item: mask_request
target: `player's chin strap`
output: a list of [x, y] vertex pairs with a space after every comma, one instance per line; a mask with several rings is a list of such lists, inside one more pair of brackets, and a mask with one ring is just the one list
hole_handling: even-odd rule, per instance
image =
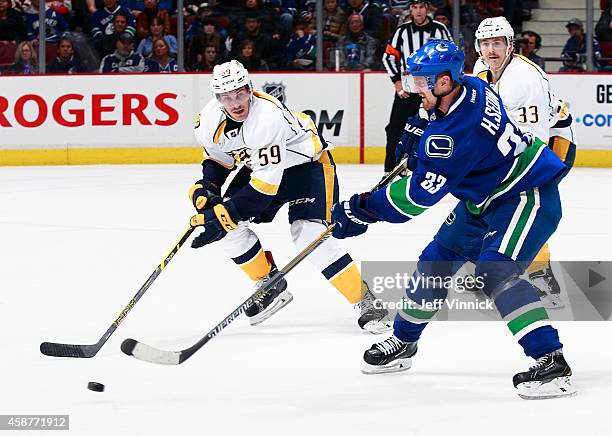
[[436, 94], [432, 88], [432, 95], [437, 98], [436, 99], [435, 109], [439, 109], [439, 107], [441, 103], [441, 99], [446, 96], [452, 93], [456, 88], [461, 86], [461, 84], [457, 82], [453, 81], [453, 86], [448, 92], [441, 94]]

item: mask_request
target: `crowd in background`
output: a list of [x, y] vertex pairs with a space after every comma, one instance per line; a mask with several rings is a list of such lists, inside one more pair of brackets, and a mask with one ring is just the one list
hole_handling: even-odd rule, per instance
[[[178, 72], [177, 55], [178, 48], [177, 33], [176, 0], [46, 0], [46, 56], [48, 73], [114, 72]], [[316, 57], [316, 21], [315, 0], [209, 0], [208, 4], [195, 0], [185, 0], [184, 15], [185, 70], [190, 71], [211, 71], [215, 65], [230, 59], [239, 59], [250, 71], [314, 70]], [[323, 57], [325, 70], [382, 70], [381, 57], [388, 38], [397, 26], [410, 19], [408, 0], [323, 0]], [[38, 72], [37, 54], [39, 31], [38, 0], [0, 0], [0, 70], [4, 74], [30, 74]], [[527, 0], [461, 0], [460, 17], [461, 46], [465, 49], [467, 70], [473, 65], [476, 55], [473, 44], [475, 30], [483, 18], [504, 15], [518, 32], [529, 13]], [[577, 59], [574, 63], [568, 61], [566, 71], [576, 71], [585, 51], [584, 25], [579, 21], [566, 24], [570, 37], [562, 56]], [[429, 0], [429, 16], [452, 29], [452, 0]], [[612, 23], [609, 0], [601, 0], [602, 15], [595, 31], [600, 42], [611, 41]], [[533, 32], [524, 32], [519, 41], [521, 50], [536, 60], [541, 38]], [[595, 45], [596, 59], [602, 58], [600, 47]], [[605, 62], [598, 62], [602, 69], [606, 67]]]

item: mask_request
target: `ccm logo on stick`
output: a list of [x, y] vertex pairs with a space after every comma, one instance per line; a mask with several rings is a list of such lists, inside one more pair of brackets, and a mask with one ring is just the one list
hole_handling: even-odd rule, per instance
[[[16, 99], [12, 107], [7, 98], [0, 95], [0, 127], [12, 127], [16, 125], [29, 128], [39, 127], [46, 122], [49, 118], [59, 125], [67, 127], [76, 127], [85, 126], [87, 117], [88, 124], [92, 126], [109, 126], [120, 125], [127, 126], [136, 124], [145, 125], [170, 126], [176, 124], [179, 118], [177, 110], [167, 102], [178, 98], [176, 93], [161, 93], [150, 99], [148, 95], [138, 94], [96, 94], [86, 95], [73, 93], [62, 95], [52, 101], [48, 101], [40, 95], [34, 94], [26, 94]], [[162, 116], [153, 119], [145, 114], [145, 110], [151, 107], [160, 112]], [[70, 106], [68, 110], [63, 110], [65, 105]], [[8, 117], [16, 121], [11, 122]]]

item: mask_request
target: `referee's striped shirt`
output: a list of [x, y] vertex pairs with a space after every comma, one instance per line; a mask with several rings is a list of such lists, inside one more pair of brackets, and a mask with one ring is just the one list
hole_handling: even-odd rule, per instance
[[395, 82], [401, 79], [401, 73], [406, 70], [407, 60], [410, 55], [416, 51], [430, 39], [442, 39], [451, 41], [452, 39], [446, 26], [439, 22], [428, 18], [428, 22], [422, 26], [418, 26], [411, 21], [409, 21], [399, 26], [389, 40], [382, 58], [383, 63], [392, 81]]

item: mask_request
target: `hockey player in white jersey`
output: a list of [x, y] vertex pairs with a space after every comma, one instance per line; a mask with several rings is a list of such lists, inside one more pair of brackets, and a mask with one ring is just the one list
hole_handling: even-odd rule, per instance
[[[332, 147], [319, 133], [310, 117], [302, 113], [292, 112], [274, 97], [253, 89], [248, 72], [240, 62], [234, 60], [214, 67], [211, 86], [214, 97], [204, 108], [196, 119], [195, 136], [204, 151], [201, 177], [190, 190], [189, 195], [198, 213], [191, 220], [192, 226], [202, 226], [204, 231], [193, 240], [192, 247], [197, 248], [217, 241], [232, 260], [259, 286], [264, 284], [276, 268], [270, 252], [264, 250], [257, 236], [249, 226], [249, 222], [271, 222], [280, 208], [288, 202], [292, 239], [298, 250], [302, 250], [325, 230], [331, 219], [331, 206], [338, 201], [338, 185], [333, 158], [329, 151]], [[330, 238], [321, 244], [309, 259], [348, 301], [359, 306], [361, 310], [358, 324], [363, 329], [376, 334], [391, 328], [387, 310], [376, 309], [371, 305], [374, 298], [361, 278], [360, 272], [351, 257], [336, 239]], [[293, 298], [284, 279], [254, 303], [246, 312], [253, 326], [260, 323], [289, 303]], [[230, 173], [242, 165], [222, 195], [221, 189]]]
[[[475, 47], [480, 56], [473, 67], [473, 74], [485, 81], [499, 94], [509, 116], [523, 132], [530, 132], [537, 137], [545, 140], [549, 138], [548, 145], [569, 168], [573, 165], [575, 154], [574, 136], [572, 129], [572, 118], [565, 103], [553, 95], [547, 75], [535, 64], [523, 56], [513, 53], [514, 30], [504, 17], [495, 17], [482, 20], [476, 32]], [[545, 244], [528, 269], [531, 282], [537, 285], [546, 308], [559, 308], [564, 306], [560, 296], [560, 287], [552, 271], [548, 244]]]

